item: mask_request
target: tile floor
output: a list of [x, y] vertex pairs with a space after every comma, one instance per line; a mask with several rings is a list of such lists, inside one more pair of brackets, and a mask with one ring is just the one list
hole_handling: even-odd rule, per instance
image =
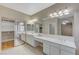
[[29, 46], [31, 45], [25, 44], [12, 48], [5, 50], [4, 49], [1, 53], [0, 51], [0, 55], [43, 55], [42, 51], [43, 51], [42, 47], [34, 47], [36, 48]]

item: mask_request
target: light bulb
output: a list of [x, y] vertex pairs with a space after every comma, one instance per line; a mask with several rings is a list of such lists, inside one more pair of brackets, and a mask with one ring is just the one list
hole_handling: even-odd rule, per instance
[[52, 14], [56, 17], [58, 17], [58, 14], [55, 12]]
[[54, 17], [52, 13], [49, 15], [49, 16], [53, 18]]
[[70, 14], [69, 13], [69, 10], [67, 9], [66, 9], [62, 12], [66, 15]]
[[58, 12], [59, 16], [63, 16], [63, 12], [61, 11]]

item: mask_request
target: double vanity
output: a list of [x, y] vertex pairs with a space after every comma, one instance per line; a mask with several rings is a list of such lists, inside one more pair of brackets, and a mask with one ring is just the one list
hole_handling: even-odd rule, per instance
[[47, 55], [75, 55], [76, 53], [76, 48], [74, 40], [74, 37], [68, 36], [54, 35], [49, 35], [37, 33], [31, 32], [27, 32], [26, 34], [24, 33], [26, 35], [26, 39], [24, 41], [33, 47], [37, 47], [39, 44], [39, 42], [43, 44], [42, 48], [43, 46], [43, 53]]

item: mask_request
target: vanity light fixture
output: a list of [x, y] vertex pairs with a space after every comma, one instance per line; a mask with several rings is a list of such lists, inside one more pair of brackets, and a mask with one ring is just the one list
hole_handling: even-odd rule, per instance
[[70, 14], [70, 10], [66, 8], [66, 9], [61, 10], [58, 12], [51, 13], [49, 16], [53, 18], [56, 17], [62, 16]]

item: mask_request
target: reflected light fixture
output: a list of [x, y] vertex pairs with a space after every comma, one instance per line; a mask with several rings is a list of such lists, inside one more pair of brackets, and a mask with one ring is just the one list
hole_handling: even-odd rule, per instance
[[66, 20], [61, 23], [65, 25], [70, 22]]
[[52, 18], [61, 16], [70, 14], [70, 9], [66, 8], [64, 9], [63, 9], [58, 12], [50, 13], [50, 15], [48, 16], [52, 17]]
[[39, 20], [37, 19], [34, 19], [27, 21], [27, 24], [33, 24]]
[[33, 19], [32, 22], [34, 22], [38, 21], [38, 19]]

